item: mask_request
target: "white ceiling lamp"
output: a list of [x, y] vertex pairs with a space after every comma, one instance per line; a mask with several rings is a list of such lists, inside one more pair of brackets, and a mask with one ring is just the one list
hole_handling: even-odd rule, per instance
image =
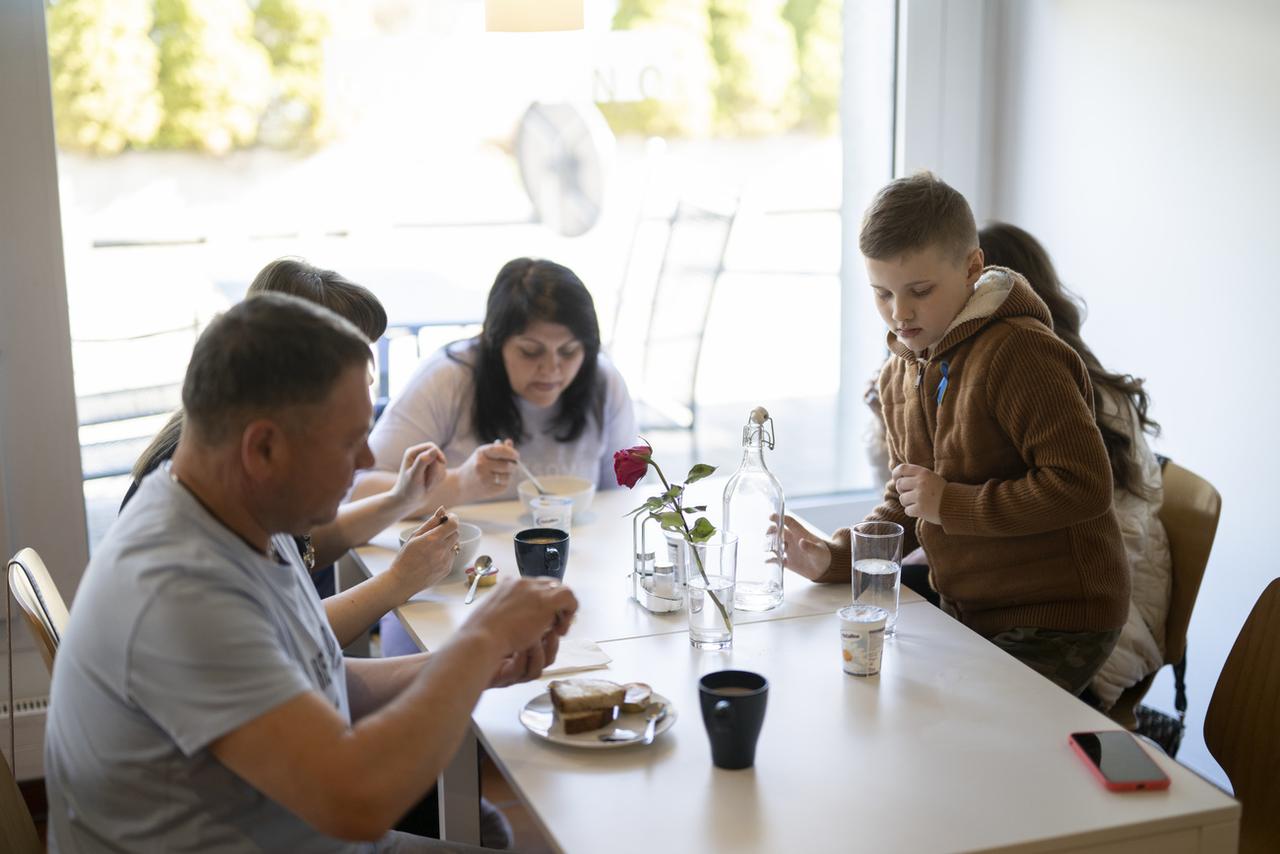
[[579, 30], [584, 29], [584, 0], [485, 0], [485, 29], [490, 32], [537, 32]]

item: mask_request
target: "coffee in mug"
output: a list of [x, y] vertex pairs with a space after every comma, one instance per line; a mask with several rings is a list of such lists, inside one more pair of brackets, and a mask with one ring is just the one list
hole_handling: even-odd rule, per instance
[[569, 535], [565, 531], [552, 528], [534, 528], [521, 531], [515, 535], [514, 546], [517, 566], [521, 576], [532, 577], [549, 577], [562, 580], [567, 566], [569, 547]]

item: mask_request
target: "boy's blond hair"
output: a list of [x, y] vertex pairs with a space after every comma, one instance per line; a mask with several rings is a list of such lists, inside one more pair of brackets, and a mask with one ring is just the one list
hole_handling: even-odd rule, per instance
[[959, 261], [978, 246], [978, 233], [973, 213], [964, 196], [927, 170], [894, 180], [880, 190], [864, 215], [859, 238], [859, 246], [863, 256], [882, 261], [937, 245]]

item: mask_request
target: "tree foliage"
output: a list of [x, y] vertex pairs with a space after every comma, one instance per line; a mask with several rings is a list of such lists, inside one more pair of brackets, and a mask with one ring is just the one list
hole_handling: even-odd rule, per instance
[[148, 33], [152, 26], [151, 0], [60, 0], [48, 8], [49, 47], [54, 114], [59, 143], [66, 149], [106, 155], [116, 154], [127, 147], [147, 145], [153, 138], [162, 119], [162, 103], [156, 88], [159, 65], [158, 52]]
[[324, 123], [324, 42], [330, 27], [323, 0], [53, 0], [47, 6], [54, 112], [61, 146], [108, 156], [129, 147], [187, 148], [219, 153], [261, 142], [283, 148], [315, 141]]
[[798, 126], [825, 131], [833, 127], [838, 114], [841, 67], [841, 3], [837, 0], [620, 0], [613, 22], [615, 30], [651, 30], [673, 38], [695, 38], [699, 43], [696, 49], [678, 52], [679, 85], [672, 96], [635, 102], [614, 102], [599, 105], [616, 132], [697, 136], [711, 132], [754, 135], [784, 131]]

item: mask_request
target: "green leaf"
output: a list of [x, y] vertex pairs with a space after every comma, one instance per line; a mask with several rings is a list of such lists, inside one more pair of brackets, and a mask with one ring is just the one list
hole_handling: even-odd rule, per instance
[[683, 512], [692, 514], [700, 512], [705, 512], [707, 509], [707, 505], [695, 505], [697, 506], [686, 507], [682, 508]]
[[630, 516], [638, 513], [655, 511], [663, 507], [665, 502], [662, 497], [657, 496], [653, 496], [649, 498], [640, 506], [631, 511], [626, 515]]
[[660, 501], [664, 503], [672, 501], [682, 495], [684, 491], [684, 487], [680, 484], [676, 484], [669, 487], [669, 488], [661, 497]]
[[696, 464], [690, 470], [685, 483], [690, 484], [708, 477], [716, 471], [716, 467], [703, 464]]
[[690, 532], [690, 541], [696, 543], [702, 543], [707, 541], [710, 537], [716, 533], [716, 527], [705, 517], [700, 517], [696, 522]]
[[652, 513], [650, 516], [660, 522], [661, 529], [681, 533], [683, 533], [685, 528], [682, 515], [673, 511], [668, 511], [661, 513]]

